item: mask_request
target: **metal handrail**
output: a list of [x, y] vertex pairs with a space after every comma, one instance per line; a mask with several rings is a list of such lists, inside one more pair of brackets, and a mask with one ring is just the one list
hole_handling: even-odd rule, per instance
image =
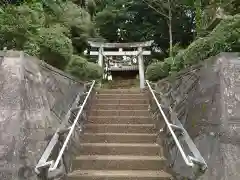
[[50, 142], [44, 152], [35, 169], [35, 171], [38, 175], [40, 173], [39, 170], [39, 168], [43, 167], [50, 166], [48, 170], [48, 171], [52, 171], [56, 170], [62, 158], [64, 152], [72, 134], [80, 116], [82, 113], [85, 105], [88, 99], [95, 84], [95, 80], [91, 82], [93, 83], [92, 84], [81, 106], [79, 106], [79, 110], [74, 120], [72, 125], [68, 128], [69, 130], [66, 138], [56, 160], [57, 161], [51, 160], [52, 161], [47, 161], [47, 159], [51, 153], [54, 147], [54, 146], [58, 140], [59, 135], [57, 134], [60, 132], [60, 128], [58, 128]]
[[[178, 128], [183, 130], [183, 132], [186, 132], [182, 126], [180, 126], [170, 123], [163, 110], [154, 92], [154, 91], [150, 85], [148, 80], [146, 80], [146, 83], [157, 105], [160, 111], [167, 126], [175, 142], [177, 147], [180, 152], [182, 157], [187, 165], [193, 167], [195, 162], [202, 163], [200, 164], [204, 165], [203, 169], [206, 169], [207, 167], [207, 166], [204, 160], [201, 156], [198, 150], [194, 147], [195, 153], [198, 157], [196, 158], [189, 155], [186, 155], [173, 129], [174, 127], [174, 129]], [[192, 147], [195, 146], [191, 140], [191, 147]], [[199, 157], [201, 158], [198, 158]]]

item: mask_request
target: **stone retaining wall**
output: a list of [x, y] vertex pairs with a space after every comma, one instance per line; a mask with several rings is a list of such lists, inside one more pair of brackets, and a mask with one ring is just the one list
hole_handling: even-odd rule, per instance
[[[187, 177], [191, 179], [210, 180], [240, 180], [240, 126], [239, 127], [240, 118], [240, 61], [238, 53], [223, 53], [215, 57], [211, 58], [196, 66], [181, 72], [175, 76], [159, 81], [156, 85], [155, 89], [160, 93], [159, 98], [162, 104], [167, 107], [171, 106], [173, 110], [177, 113], [179, 118], [208, 164], [208, 170], [202, 175], [196, 174], [197, 170], [186, 167], [180, 154], [174, 145], [168, 152], [169, 158], [169, 164], [173, 164], [172, 169], [178, 178]], [[184, 146], [186, 153], [189, 150]]]
[[9, 51], [1, 58], [0, 71], [0, 180], [33, 180], [37, 179], [34, 169], [52, 135], [63, 121], [65, 116], [72, 104], [78, 93], [83, 92], [84, 88], [84, 84], [75, 80], [75, 79], [64, 73], [50, 66], [39, 60], [16, 51]]

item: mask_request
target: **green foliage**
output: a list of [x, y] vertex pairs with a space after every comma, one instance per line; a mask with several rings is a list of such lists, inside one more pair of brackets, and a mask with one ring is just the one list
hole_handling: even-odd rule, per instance
[[39, 28], [37, 33], [33, 35], [30, 35], [27, 41], [25, 42], [23, 47], [24, 51], [31, 55], [37, 56], [53, 66], [63, 70], [68, 63], [68, 62], [72, 55], [73, 51], [73, 49], [71, 39], [66, 36], [66, 34], [70, 34], [67, 28], [58, 24], [54, 24], [56, 25], [51, 26], [51, 28]]
[[155, 81], [163, 78], [168, 76], [169, 74], [169, 70], [170, 66], [166, 63], [162, 62], [158, 62], [156, 63], [150, 64], [147, 69], [146, 74], [146, 78], [151, 81]]
[[0, 31], [1, 37], [0, 41], [1, 45], [0, 44], [1, 48], [6, 47], [10, 49], [13, 48], [18, 49], [22, 49], [23, 45], [27, 41], [28, 37], [32, 35], [37, 33], [39, 28], [43, 25], [44, 21], [44, 16], [42, 16], [43, 10], [41, 6], [41, 4], [35, 4], [31, 6], [26, 5], [18, 6], [13, 6], [9, 5], [5, 7], [2, 13], [0, 13]]
[[94, 14], [95, 15], [97, 7], [100, 5], [101, 5], [101, 4], [103, 0], [70, 0], [76, 4], [80, 5], [80, 6], [85, 8], [93, 18]]
[[[162, 49], [165, 54], [169, 47], [169, 36], [168, 25], [165, 18], [147, 5], [144, 1], [134, 0], [120, 0], [116, 1], [112, 0], [105, 0], [105, 6], [102, 11], [98, 12], [95, 19], [96, 23], [96, 27], [99, 31], [100, 35], [109, 41], [113, 42], [114, 41], [130, 42], [139, 41], [154, 40], [156, 46]], [[187, 10], [190, 14], [192, 10], [188, 10], [179, 3], [177, 3], [178, 7], [173, 11], [173, 17], [172, 21], [173, 27], [173, 44], [179, 42], [181, 46], [185, 46], [189, 44], [193, 37], [192, 28], [193, 19], [185, 14]], [[118, 36], [117, 33], [118, 28], [121, 29], [121, 37]]]
[[186, 50], [181, 50], [183, 49], [179, 50], [175, 57], [171, 58], [171, 60], [168, 59], [170, 58], [165, 59], [164, 62], [165, 63], [169, 64], [170, 68], [170, 74], [171, 74], [180, 70], [184, 67], [182, 61], [181, 57], [184, 55], [185, 51]]
[[75, 4], [71, 2], [68, 1], [62, 4], [62, 10], [60, 15], [59, 16], [59, 21], [68, 27], [72, 28], [76, 28], [80, 31], [79, 33], [83, 32], [86, 33], [89, 31], [93, 30], [93, 25], [91, 21], [90, 15], [87, 12], [87, 11], [81, 8]]
[[29, 39], [23, 46], [24, 51], [28, 54], [31, 55], [35, 56], [40, 57], [40, 48], [39, 44], [36, 43], [35, 39]]
[[[37, 56], [43, 60], [56, 67], [61, 69], [65, 69], [74, 75], [84, 79], [93, 79], [101, 76], [101, 69], [95, 64], [89, 63], [84, 59], [80, 57], [87, 46], [87, 38], [96, 37], [96, 31], [99, 36], [109, 41], [121, 41], [126, 42], [137, 41], [154, 40], [154, 47], [161, 48], [164, 53], [168, 52], [169, 44], [169, 33], [168, 22], [166, 18], [143, 1], [135, 0], [73, 0], [69, 1], [63, 0], [49, 0], [13, 1], [9, 0], [0, 8], [0, 48], [25, 50], [29, 54]], [[167, 58], [162, 62], [158, 62], [149, 66], [147, 70], [147, 77], [155, 80], [164, 77], [185, 67], [199, 62], [222, 51], [239, 51], [239, 15], [235, 15], [239, 10], [239, 0], [217, 0], [210, 1], [204, 0], [182, 0], [184, 1], [171, 0], [172, 26], [173, 44], [177, 44], [173, 47], [173, 54], [174, 58]], [[223, 9], [225, 14], [234, 16], [222, 21], [212, 32], [205, 36], [205, 30], [203, 38], [197, 39], [190, 44], [196, 31], [202, 36], [201, 32], [207, 23], [203, 21], [210, 22], [215, 15], [219, 6]], [[165, 0], [160, 0], [156, 1], [148, 1], [162, 12], [167, 13], [168, 7]], [[190, 46], [183, 51], [180, 47]], [[116, 34], [119, 28], [121, 31], [120, 35]]]
[[180, 45], [180, 43], [176, 43], [173, 47], [172, 50], [173, 56], [176, 56], [179, 52], [183, 50], [183, 49]]
[[73, 76], [80, 77], [80, 78], [83, 77], [85, 78], [86, 76], [86, 71], [85, 73], [86, 67], [88, 62], [86, 61], [87, 60], [81, 57], [76, 55], [72, 55], [71, 60], [67, 66], [66, 69], [66, 71], [73, 75]]
[[71, 2], [67, 1], [61, 5], [63, 6], [61, 14], [59, 17], [59, 21], [71, 30], [71, 37], [73, 45], [77, 52], [82, 52], [87, 46], [87, 39], [94, 36], [95, 32], [93, 24], [91, 20], [91, 17], [88, 12], [84, 9], [80, 8], [75, 4]]
[[87, 65], [86, 71], [88, 72], [87, 75], [87, 79], [98, 79], [102, 77], [103, 70], [96, 64], [91, 62], [88, 62]]
[[39, 43], [40, 49], [40, 58], [45, 60], [48, 63], [60, 69], [64, 69], [72, 55], [73, 51], [72, 43], [70, 39], [62, 33], [59, 32], [52, 28], [41, 28], [39, 32], [39, 37], [38, 35], [37, 42]]
[[[38, 57], [53, 66], [63, 70], [68, 69], [70, 61], [74, 60], [70, 68], [73, 75], [75, 75], [81, 79], [93, 78], [101, 76], [101, 73], [98, 66], [93, 64], [89, 64], [85, 59], [79, 60], [82, 58], [72, 54], [74, 53], [81, 54], [88, 44], [86, 42], [89, 37], [93, 37], [95, 34], [94, 27], [88, 12], [84, 9], [70, 1], [58, 0], [35, 0], [31, 1], [19, 1], [19, 3], [11, 2], [1, 7], [0, 16], [0, 49], [6, 48], [11, 49], [23, 50], [29, 54]], [[76, 72], [80, 69], [84, 70], [83, 74]], [[84, 62], [86, 66], [83, 66]]]
[[[157, 80], [162, 78], [166, 76], [166, 74], [176, 72], [180, 70], [185, 67], [191, 66], [212, 56], [214, 56], [222, 52], [231, 52], [235, 46], [235, 51], [240, 51], [239, 47], [240, 33], [240, 15], [236, 15], [234, 16], [230, 16], [225, 19], [210, 33], [206, 37], [198, 39], [194, 41], [184, 50], [179, 51], [174, 58], [166, 58], [163, 63], [159, 63], [150, 65], [147, 70], [147, 77], [150, 80]], [[168, 69], [162, 67], [169, 67]], [[166, 72], [167, 69], [170, 72]]]
[[239, 40], [240, 36], [240, 16], [238, 15], [234, 15], [236, 16], [231, 16], [222, 21], [209, 35], [203, 38], [198, 39], [191, 44], [190, 45], [185, 51], [183, 55], [180, 58], [185, 67], [199, 62], [200, 61], [204, 60], [211, 56], [217, 55], [219, 53], [224, 51], [229, 52], [231, 52], [232, 48], [231, 47]]
[[97, 64], [89, 62], [85, 59], [82, 57], [75, 55], [73, 55], [71, 59], [71, 60], [66, 68], [66, 71], [73, 75], [73, 76], [77, 77], [82, 80], [87, 80], [98, 79], [102, 77], [102, 70]]

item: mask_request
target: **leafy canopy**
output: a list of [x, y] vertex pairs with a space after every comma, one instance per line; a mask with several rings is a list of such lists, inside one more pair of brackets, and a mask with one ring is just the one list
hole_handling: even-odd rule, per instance
[[[33, 1], [11, 1], [5, 2], [4, 6], [1, 6], [0, 17], [0, 47], [2, 50], [5, 46], [9, 49], [23, 50], [31, 55], [36, 56], [50, 64], [60, 69], [64, 70], [69, 64], [73, 56], [81, 55], [87, 44], [86, 42], [89, 37], [93, 37], [95, 34], [93, 23], [90, 14], [84, 9], [70, 1], [56, 0], [35, 0]], [[95, 79], [95, 75], [100, 76], [95, 71], [97, 68], [100, 73], [100, 67], [89, 64], [85, 59], [88, 68], [94, 67], [93, 75], [85, 74], [84, 77], [78, 76], [81, 80], [88, 77]], [[80, 61], [74, 61], [75, 65], [80, 69], [82, 68]], [[91, 71], [86, 71], [86, 73], [91, 73]]]

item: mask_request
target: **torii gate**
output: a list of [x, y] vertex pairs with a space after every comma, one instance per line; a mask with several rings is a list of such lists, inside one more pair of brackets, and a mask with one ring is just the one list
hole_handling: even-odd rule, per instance
[[[144, 63], [143, 56], [150, 55], [151, 55], [151, 51], [144, 50], [142, 49], [152, 45], [153, 41], [140, 42], [128, 43], [110, 43], [98, 42], [88, 41], [89, 45], [94, 48], [98, 48], [98, 51], [90, 51], [90, 55], [94, 56], [98, 56], [98, 62], [99, 66], [103, 67], [103, 58], [109, 56], [136, 56], [138, 60], [139, 77], [140, 81], [140, 88], [143, 89], [145, 84], [144, 69]], [[109, 49], [113, 48], [117, 48], [120, 50], [118, 51], [104, 51], [104, 48], [108, 48]], [[130, 51], [123, 51], [123, 48], [137, 48], [137, 52], [136, 50]]]

